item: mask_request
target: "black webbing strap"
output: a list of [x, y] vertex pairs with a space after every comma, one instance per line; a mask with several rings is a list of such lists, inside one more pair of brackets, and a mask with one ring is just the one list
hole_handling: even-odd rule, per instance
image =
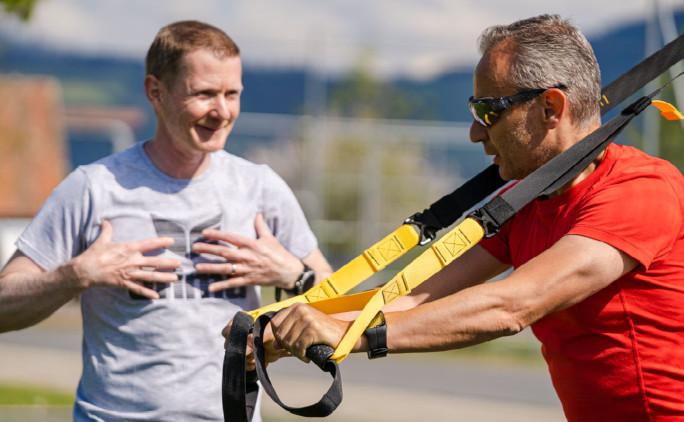
[[326, 345], [316, 345], [307, 349], [307, 357], [322, 370], [331, 374], [333, 381], [327, 392], [316, 403], [303, 407], [292, 407], [284, 404], [276, 393], [266, 369], [265, 351], [262, 340], [263, 332], [266, 326], [275, 314], [274, 312], [269, 312], [258, 317], [254, 325], [253, 335], [255, 364], [259, 379], [264, 390], [272, 400], [286, 410], [296, 415], [308, 417], [324, 417], [329, 415], [338, 407], [342, 400], [342, 394], [341, 376], [337, 362], [330, 359], [335, 350], [331, 347]]
[[655, 79], [673, 65], [682, 59], [684, 48], [684, 35], [680, 35], [679, 37], [667, 44], [662, 48], [616, 79], [602, 90], [601, 109], [602, 115], [625, 100], [648, 83]]
[[[420, 227], [421, 237], [430, 240], [434, 239], [438, 231], [454, 223], [462, 214], [493, 193], [506, 183], [500, 178], [497, 165], [491, 165], [473, 178], [469, 180], [453, 192], [441, 198], [421, 213], [417, 213], [407, 219], [407, 223], [413, 223]], [[606, 113], [635, 93], [649, 82], [655, 79], [673, 65], [682, 59], [684, 48], [684, 34], [680, 36], [635, 66], [602, 89], [600, 103], [602, 115]]]
[[[318, 345], [310, 347], [307, 351], [307, 356], [322, 370], [331, 374], [333, 381], [328, 391], [314, 404], [299, 408], [285, 405], [277, 395], [266, 370], [265, 350], [263, 343], [263, 333], [265, 328], [275, 314], [274, 312], [269, 312], [257, 318], [256, 322], [247, 314], [239, 311], [234, 318], [229, 335], [224, 357], [222, 382], [224, 391], [222, 395], [224, 419], [231, 422], [250, 422], [255, 409], [259, 388], [257, 381], [260, 380], [262, 388], [271, 398], [275, 402], [288, 411], [299, 416], [314, 417], [324, 417], [330, 415], [340, 404], [343, 396], [340, 371], [337, 362], [329, 359], [335, 351], [332, 347], [325, 345]], [[245, 353], [247, 346], [247, 340], [250, 333], [253, 333], [254, 355], [256, 370], [247, 372], [245, 368]]]
[[257, 376], [256, 371], [246, 371], [245, 358], [248, 337], [253, 327], [254, 322], [251, 316], [243, 312], [238, 312], [234, 317], [226, 347], [224, 358], [222, 374], [222, 394], [224, 419], [237, 422], [247, 422], [251, 421], [257, 400], [258, 392]]
[[[561, 188], [585, 168], [610, 144], [631, 120], [651, 104], [651, 99], [658, 94], [668, 85], [683, 73], [676, 76], [663, 86], [652, 93], [639, 99], [626, 108], [619, 114], [586, 137], [546, 163], [501, 195], [496, 197], [479, 209], [473, 212], [471, 216], [480, 222], [485, 230], [486, 236], [490, 237], [497, 233], [501, 226], [511, 218], [521, 209], [536, 198], [542, 195], [547, 195]], [[679, 54], [684, 55], [684, 50]]]
[[[482, 224], [488, 236], [492, 235], [521, 208], [538, 196], [555, 191], [569, 181], [592, 161], [602, 151], [610, 144], [623, 128], [651, 102], [651, 98], [663, 89], [637, 101], [590, 135], [534, 172], [510, 189], [470, 214]], [[242, 394], [256, 391], [256, 381], [252, 372], [247, 376], [244, 364], [247, 338], [252, 327], [252, 318], [246, 314], [237, 313], [245, 317], [235, 317], [229, 337], [223, 371], [223, 394], [224, 414], [227, 421], [250, 422], [256, 398], [256, 393], [246, 398]], [[467, 210], [491, 194], [505, 183], [499, 177], [498, 166], [492, 165], [455, 191], [432, 204], [430, 208], [407, 219], [408, 223], [422, 225], [421, 232], [433, 235], [439, 230], [452, 224]], [[684, 35], [682, 35], [614, 81], [602, 90], [601, 114], [605, 113], [640, 89], [648, 82], [656, 78], [684, 56]], [[261, 363], [256, 365], [260, 381], [270, 384], [265, 369], [265, 364]], [[338, 398], [325, 397], [320, 401], [327, 401], [333, 410], [339, 403]], [[263, 343], [259, 348], [255, 343], [255, 361], [258, 354], [263, 362]], [[334, 369], [328, 370], [335, 379], [339, 379], [339, 370], [335, 362]], [[287, 410], [293, 411], [277, 399], [277, 403]], [[276, 400], [277, 396], [273, 390], [269, 395]], [[341, 386], [338, 397], [341, 402]], [[321, 350], [318, 345], [311, 348]], [[326, 364], [316, 363], [323, 368]]]
[[421, 213], [416, 213], [404, 222], [418, 226], [421, 237], [421, 245], [435, 239], [438, 231], [451, 225], [467, 211], [490, 195], [506, 183], [500, 176], [497, 165], [491, 165], [467, 181], [454, 191], [442, 197]]

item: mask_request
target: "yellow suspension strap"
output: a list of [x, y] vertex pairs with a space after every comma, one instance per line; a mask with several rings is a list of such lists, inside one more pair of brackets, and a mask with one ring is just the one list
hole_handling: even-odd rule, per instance
[[501, 195], [496, 197], [477, 210], [420, 256], [377, 292], [373, 296], [347, 332], [330, 359], [340, 362], [348, 355], [357, 341], [383, 306], [400, 296], [406, 295], [415, 287], [460, 256], [483, 238], [494, 236], [505, 223], [509, 220], [521, 209], [536, 198], [554, 192], [571, 180], [610, 144], [631, 120], [652, 104], [657, 107], [668, 121], [682, 119], [681, 113], [671, 104], [652, 99], [675, 79], [684, 73], [680, 73], [662, 87], [650, 94], [639, 99], [622, 111], [620, 115], [614, 118], [573, 146], [548, 162]]
[[349, 354], [358, 339], [382, 307], [399, 297], [405, 295], [467, 251], [484, 237], [485, 232], [480, 224], [474, 218], [467, 218], [437, 241], [391, 280], [381, 288], [376, 290], [343, 338], [331, 358], [339, 363]]
[[[344, 359], [377, 312], [386, 303], [408, 293], [419, 284], [462, 254], [482, 238], [495, 235], [499, 228], [521, 208], [536, 197], [556, 190], [584, 168], [610, 143], [631, 119], [647, 107], [659, 90], [637, 101], [586, 138], [546, 164], [512, 188], [475, 211], [459, 227], [469, 244], [450, 250], [446, 243], [453, 234], [453, 230], [381, 289], [340, 298], [343, 289], [349, 290], [347, 283], [355, 285], [362, 280], [348, 281], [356, 277], [357, 269], [344, 269], [345, 277], [340, 277], [339, 271], [329, 278], [337, 282], [322, 288], [325, 294], [314, 294], [314, 289], [307, 291], [308, 297], [295, 299], [276, 306], [277, 310], [296, 302], [306, 302], [328, 313], [337, 313], [363, 307], [363, 311], [338, 347], [338, 352], [325, 345], [312, 346], [306, 354], [320, 367], [333, 375], [339, 385], [338, 361]], [[675, 40], [608, 85], [602, 92], [601, 113], [605, 113], [631, 95], [674, 63], [681, 60], [684, 49], [684, 35]], [[224, 414], [238, 421], [252, 419], [245, 400], [244, 380], [239, 375], [245, 371], [233, 363], [244, 362], [244, 344], [236, 344], [247, 334], [246, 330], [228, 340], [228, 345], [242, 354], [236, 353], [232, 360], [227, 347], [224, 363], [223, 392]], [[450, 208], [447, 195], [422, 214], [417, 214], [406, 222], [417, 227], [416, 234], [432, 233], [450, 224], [457, 219], [440, 213]], [[295, 414], [321, 417], [331, 413], [341, 401], [341, 385], [329, 391], [317, 404], [299, 409], [285, 408]], [[264, 350], [256, 329], [254, 335], [255, 358], [263, 386], [272, 387], [265, 371]], [[480, 199], [464, 209], [469, 208], [495, 190], [491, 185], [480, 184]], [[256, 311], [254, 315], [259, 315], [257, 326], [264, 317], [264, 327], [273, 312]], [[680, 117], [676, 111], [661, 108], [664, 116]], [[470, 183], [489, 170], [497, 171], [494, 165], [466, 183]], [[240, 313], [235, 318], [242, 316], [252, 322], [253, 316]], [[358, 271], [364, 279], [376, 271], [372, 271], [363, 276], [364, 269]], [[266, 391], [273, 399], [276, 393], [267, 387]], [[472, 183], [470, 189], [477, 190], [477, 183]], [[461, 188], [450, 195], [457, 195]], [[439, 203], [448, 206], [435, 207]], [[250, 328], [245, 320], [245, 329]]]
[[407, 218], [402, 226], [354, 259], [317, 285], [301, 295], [268, 305], [247, 313], [255, 319], [268, 312], [274, 312], [296, 303], [311, 303], [337, 297], [344, 294], [393, 262], [415, 246], [427, 244], [435, 239], [438, 231], [451, 225], [467, 211], [506, 183], [499, 177], [498, 166], [492, 165], [467, 181], [457, 189], [434, 202], [430, 207]]
[[414, 226], [410, 224], [405, 224], [368, 249], [327, 278], [301, 295], [268, 305], [247, 313], [255, 319], [268, 312], [274, 312], [290, 306], [295, 303], [310, 303], [326, 299], [334, 298], [344, 294], [375, 273], [383, 269], [415, 246], [419, 244], [420, 237]]

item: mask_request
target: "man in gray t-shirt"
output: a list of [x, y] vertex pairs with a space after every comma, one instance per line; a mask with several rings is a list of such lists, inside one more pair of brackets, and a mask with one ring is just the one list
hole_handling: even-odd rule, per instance
[[291, 289], [314, 269], [317, 282], [331, 273], [291, 189], [269, 167], [248, 162], [222, 150], [239, 112], [242, 87], [239, 50], [226, 34], [216, 28], [196, 21], [183, 21], [162, 28], [148, 51], [145, 90], [158, 118], [155, 137], [95, 163], [77, 168], [57, 187], [17, 242], [17, 251], [0, 275], [0, 331], [20, 329], [41, 321], [65, 303], [80, 295], [83, 320], [83, 371], [76, 395], [75, 421], [153, 421], [223, 420], [221, 401], [222, 329], [238, 310], [259, 307], [259, 285]]

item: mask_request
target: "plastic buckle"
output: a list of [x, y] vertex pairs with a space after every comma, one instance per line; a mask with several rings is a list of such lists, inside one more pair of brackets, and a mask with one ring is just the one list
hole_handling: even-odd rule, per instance
[[478, 208], [469, 214], [468, 217], [472, 218], [478, 222], [482, 227], [485, 233], [483, 238], [489, 238], [495, 235], [499, 232], [500, 227], [483, 208]]
[[431, 242], [436, 238], [437, 232], [440, 229], [433, 226], [431, 226], [422, 221], [423, 214], [419, 212], [413, 215], [405, 220], [403, 224], [410, 224], [414, 226], [416, 230], [420, 235], [419, 245], [423, 246]]

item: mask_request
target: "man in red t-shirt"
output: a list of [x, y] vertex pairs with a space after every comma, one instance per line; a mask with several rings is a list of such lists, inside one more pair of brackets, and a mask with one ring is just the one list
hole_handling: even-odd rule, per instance
[[[385, 307], [386, 345], [390, 353], [443, 350], [464, 347], [516, 333], [529, 326], [542, 343], [542, 349], [566, 415], [569, 421], [684, 421], [684, 178], [674, 166], [626, 146], [612, 145], [577, 176], [553, 194], [528, 204], [492, 238], [484, 240], [406, 296]], [[471, 140], [482, 144], [506, 180], [522, 179], [599, 127], [600, 73], [591, 47], [579, 31], [560, 17], [545, 15], [487, 29], [480, 37], [481, 58], [474, 73], [474, 96], [469, 102], [474, 119], [470, 132]], [[296, 305], [278, 314], [271, 322], [279, 346], [303, 360], [306, 347], [322, 342], [336, 347], [350, 323], [325, 316], [305, 305]], [[364, 335], [355, 346], [356, 352], [370, 348]], [[485, 282], [513, 267], [513, 271], [500, 281]]]

